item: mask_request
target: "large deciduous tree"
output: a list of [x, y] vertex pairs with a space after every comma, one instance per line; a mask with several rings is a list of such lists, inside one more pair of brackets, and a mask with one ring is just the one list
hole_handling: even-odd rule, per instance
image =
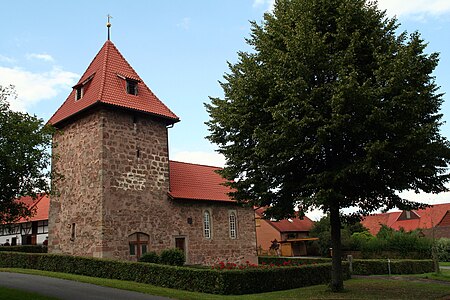
[[440, 106], [443, 100], [432, 74], [438, 62], [438, 54], [425, 52], [426, 45], [418, 33], [396, 33], [399, 24], [377, 8], [377, 3], [363, 0], [277, 0], [272, 13], [266, 13], [262, 24], [252, 23], [251, 37], [246, 41], [255, 51], [239, 53], [238, 63], [229, 64], [230, 71], [221, 83], [225, 98], [211, 98], [211, 104], [205, 104], [211, 120], [207, 122], [210, 132], [209, 139], [218, 145], [227, 162], [221, 174], [232, 182], [228, 184], [236, 190], [231, 195], [239, 201], [246, 201], [257, 206], [268, 206], [267, 215], [280, 218], [291, 216], [296, 207], [303, 209], [318, 208], [330, 214], [333, 254], [332, 290], [338, 291], [343, 289], [340, 238], [341, 217], [339, 209], [357, 206], [359, 214], [367, 214], [379, 208], [413, 209], [421, 205], [402, 198], [398, 192], [409, 190], [438, 193], [446, 190], [445, 184], [449, 179], [447, 168], [450, 158], [449, 143], [439, 132], [441, 121]]
[[17, 200], [21, 196], [29, 195], [35, 198], [40, 192], [49, 192], [49, 186], [50, 172], [49, 168], [50, 162], [50, 152], [48, 151], [51, 144], [52, 128], [45, 126], [43, 120], [25, 113], [17, 112], [11, 110], [8, 103], [8, 99], [15, 99], [15, 92], [13, 87], [4, 87], [0, 86], [0, 224], [13, 222], [22, 217], [30, 216], [32, 213], [27, 205]]

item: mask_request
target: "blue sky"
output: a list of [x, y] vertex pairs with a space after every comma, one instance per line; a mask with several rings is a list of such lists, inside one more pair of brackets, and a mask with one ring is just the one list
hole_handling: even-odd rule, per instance
[[[18, 99], [11, 102], [12, 109], [26, 111], [47, 120], [65, 100], [71, 89], [106, 40], [106, 14], [112, 14], [111, 39], [152, 91], [173, 111], [180, 117], [181, 122], [169, 131], [171, 159], [214, 165], [224, 165], [224, 159], [214, 152], [215, 147], [206, 140], [207, 128], [203, 123], [209, 119], [202, 103], [210, 101], [208, 96], [223, 96], [218, 82], [228, 70], [227, 61], [236, 62], [238, 51], [251, 49], [244, 42], [250, 31], [250, 20], [261, 21], [264, 12], [271, 10], [273, 0], [178, 0], [156, 1], [135, 0], [131, 2], [111, 0], [54, 1], [46, 0], [35, 1], [15, 0], [8, 3], [7, 9], [0, 10], [0, 85], [14, 84], [18, 93]], [[418, 30], [429, 44], [427, 52], [440, 52], [440, 63], [435, 72], [436, 80], [445, 96], [442, 111], [446, 123], [442, 128], [443, 136], [450, 137], [450, 0], [379, 0], [379, 6], [391, 16], [397, 15], [402, 29], [411, 32]], [[431, 203], [450, 202], [450, 197], [447, 193], [439, 195], [420, 195], [420, 200]], [[418, 198], [411, 193], [409, 198]]]

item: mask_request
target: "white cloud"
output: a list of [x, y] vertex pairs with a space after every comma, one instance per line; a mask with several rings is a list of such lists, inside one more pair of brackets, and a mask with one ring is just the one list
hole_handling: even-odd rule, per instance
[[0, 62], [9, 63], [14, 63], [17, 61], [14, 59], [0, 54]]
[[211, 166], [221, 167], [225, 167], [225, 157], [220, 154], [215, 152], [195, 151], [178, 151], [171, 156], [171, 160], [181, 161], [184, 162], [193, 163]]
[[57, 96], [60, 91], [71, 87], [75, 82], [79, 75], [71, 72], [65, 71], [58, 67], [54, 66], [51, 71], [39, 73], [34, 73], [17, 67], [11, 68], [0, 66], [0, 85], [6, 86], [11, 84], [15, 86], [18, 98], [13, 100], [10, 104], [12, 109], [18, 111], [25, 111], [32, 105], [44, 100]]
[[258, 7], [267, 5], [267, 11], [272, 11], [274, 7], [275, 1], [276, 0], [254, 0], [253, 3], [253, 7]]
[[54, 60], [54, 59], [51, 55], [43, 53], [44, 54], [40, 54], [32, 53], [31, 54], [27, 54], [26, 57], [29, 60], [37, 59], [39, 60], [43, 60], [49, 62], [53, 62]]
[[445, 14], [450, 13], [450, 0], [378, 0], [378, 5], [380, 9], [386, 10], [389, 16], [413, 16], [418, 17], [426, 15], [436, 16]]

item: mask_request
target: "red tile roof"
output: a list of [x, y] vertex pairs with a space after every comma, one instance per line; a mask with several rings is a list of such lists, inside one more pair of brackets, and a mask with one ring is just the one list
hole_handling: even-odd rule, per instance
[[232, 191], [229, 187], [222, 185], [226, 181], [218, 174], [214, 171], [221, 169], [216, 167], [194, 164], [174, 161], [169, 161], [170, 177], [170, 189], [169, 196], [177, 199], [204, 200], [208, 200], [226, 202], [236, 202], [226, 194]]
[[[158, 99], [129, 64], [111, 41], [106, 41], [66, 100], [50, 119], [49, 123], [55, 125], [64, 120], [99, 103], [107, 104], [119, 107], [138, 111], [161, 117], [166, 120], [169, 125], [179, 121], [178, 117]], [[138, 90], [137, 95], [128, 94], [126, 90], [126, 82], [125, 78], [136, 81]], [[77, 86], [83, 86], [83, 95], [81, 99], [77, 100], [75, 98]]]
[[[304, 216], [303, 219], [297, 218], [285, 219], [277, 221], [272, 221], [268, 219], [264, 219], [279, 232], [309, 232], [314, 224], [315, 223], [306, 216]], [[262, 218], [265, 208], [259, 208], [254, 212]]]
[[[169, 161], [170, 175], [170, 189], [169, 196], [175, 199], [188, 200], [221, 201], [219, 202], [235, 202], [226, 194], [232, 190], [222, 185], [225, 181], [220, 175], [215, 172], [221, 168], [202, 165], [173, 161]], [[43, 195], [34, 200], [28, 196], [18, 199], [34, 210], [34, 215], [29, 218], [22, 218], [16, 223], [20, 223], [32, 221], [47, 220], [49, 211], [49, 199], [48, 195]]]
[[438, 225], [450, 209], [450, 203], [446, 203], [444, 204], [436, 204], [424, 209], [414, 210], [412, 211], [420, 217], [417, 219], [399, 220], [399, 216], [403, 212], [399, 211], [381, 214], [377, 214], [366, 216], [362, 222], [363, 225], [368, 228], [372, 235], [377, 234], [382, 224], [397, 230], [402, 228], [408, 231], [419, 229], [433, 228], [431, 227]]
[[33, 221], [47, 220], [48, 218], [49, 206], [49, 199], [48, 195], [40, 195], [34, 201], [30, 196], [26, 196], [22, 197], [21, 198], [17, 200], [25, 204], [33, 211], [33, 215], [30, 217], [26, 218], [22, 218], [16, 223], [21, 223]]

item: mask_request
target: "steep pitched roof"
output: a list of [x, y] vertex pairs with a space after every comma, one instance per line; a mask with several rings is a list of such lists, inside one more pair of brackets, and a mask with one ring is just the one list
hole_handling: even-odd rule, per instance
[[48, 219], [49, 205], [49, 199], [48, 195], [44, 194], [37, 196], [37, 199], [33, 200], [30, 196], [25, 196], [18, 199], [17, 201], [21, 202], [28, 206], [28, 208], [32, 210], [33, 213], [31, 217], [25, 218], [22, 217], [17, 223], [21, 223], [33, 221], [37, 221], [46, 220]]
[[173, 161], [169, 161], [170, 178], [170, 189], [169, 196], [174, 199], [195, 200], [201, 200], [227, 202], [236, 202], [232, 199], [226, 194], [233, 190], [221, 184], [227, 181], [214, 171], [221, 169], [216, 167], [195, 164]]
[[[55, 125], [97, 104], [101, 103], [154, 115], [165, 119], [168, 124], [172, 124], [179, 121], [178, 117], [155, 96], [121, 54], [112, 42], [108, 40], [104, 44], [74, 88], [66, 100], [50, 119], [48, 123]], [[127, 94], [126, 83], [127, 79], [137, 83], [137, 95]], [[82, 99], [76, 100], [77, 87], [83, 87]]]
[[440, 204], [433, 205], [424, 209], [414, 210], [412, 211], [420, 218], [414, 219], [399, 219], [402, 213], [403, 212], [399, 211], [381, 214], [377, 214], [366, 216], [361, 223], [368, 228], [371, 234], [377, 234], [382, 224], [397, 230], [401, 228], [405, 229], [407, 231], [418, 229], [422, 229], [431, 228], [438, 225], [450, 209], [450, 203], [446, 203]]
[[[306, 216], [304, 216], [303, 219], [297, 218], [278, 220], [280, 221], [272, 221], [267, 219], [263, 220], [267, 222], [273, 227], [280, 232], [309, 232], [314, 224], [315, 223]], [[262, 218], [264, 214], [265, 208], [259, 208], [254, 212]]]

